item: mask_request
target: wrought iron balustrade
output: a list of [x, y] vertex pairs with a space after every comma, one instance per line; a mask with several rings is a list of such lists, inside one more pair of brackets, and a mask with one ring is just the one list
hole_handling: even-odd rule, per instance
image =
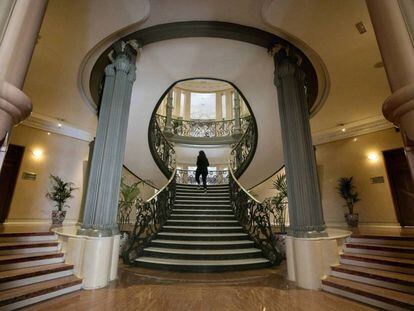
[[[215, 185], [228, 184], [229, 182], [229, 171], [227, 170], [210, 170], [208, 171], [207, 180], [207, 184], [210, 185]], [[188, 184], [197, 184], [195, 176], [196, 175], [196, 171], [195, 170], [191, 170], [177, 169], [177, 183]]]
[[174, 169], [173, 173], [165, 186], [158, 191], [155, 195], [145, 202], [138, 201], [133, 205], [129, 211], [128, 218], [134, 208], [135, 212], [135, 223], [122, 252], [122, 255], [124, 263], [132, 264], [135, 259], [143, 254], [143, 250], [151, 241], [161, 229], [166, 222], [171, 213], [175, 201], [176, 185], [176, 169]]
[[234, 145], [232, 147], [231, 153], [230, 153], [232, 169], [236, 177], [240, 177], [241, 175], [250, 163], [254, 155], [255, 150], [257, 142], [257, 133], [256, 128], [253, 122], [249, 122], [246, 130], [243, 135], [238, 142]]
[[[224, 120], [220, 121], [212, 120], [206, 120], [200, 119], [196, 120], [192, 120], [172, 119], [172, 133], [179, 136], [190, 137], [205, 137], [209, 138], [226, 137], [233, 135], [235, 123], [234, 119], [232, 120]], [[251, 121], [251, 116], [247, 116], [240, 119], [241, 129], [243, 133], [247, 129], [249, 124]], [[164, 130], [166, 123], [166, 117], [161, 115], [156, 115], [156, 119], [157, 119], [161, 129]]]
[[273, 264], [280, 264], [283, 258], [281, 251], [277, 248], [277, 235], [272, 230], [270, 219], [270, 214], [267, 206], [256, 199], [245, 190], [236, 178], [232, 167], [234, 166], [231, 160], [229, 164], [230, 171], [229, 182], [230, 195], [232, 208], [238, 221], [245, 231], [253, 240], [256, 246], [261, 249], [265, 257]]
[[150, 124], [149, 135], [149, 146], [152, 154], [158, 166], [166, 176], [170, 176], [175, 168], [175, 152], [173, 144], [169, 142], [167, 138], [164, 136], [162, 128], [159, 123], [163, 120], [159, 118], [153, 118]]

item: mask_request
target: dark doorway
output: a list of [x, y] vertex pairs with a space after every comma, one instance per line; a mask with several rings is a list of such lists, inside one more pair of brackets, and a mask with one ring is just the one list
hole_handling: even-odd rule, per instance
[[414, 184], [411, 175], [407, 159], [403, 148], [400, 148], [383, 152], [388, 176], [394, 203], [397, 214], [397, 216], [401, 226], [414, 226]]
[[9, 145], [0, 174], [0, 223], [4, 223], [4, 222], [8, 215], [16, 183], [18, 176], [20, 166], [24, 152], [24, 147], [15, 145]]

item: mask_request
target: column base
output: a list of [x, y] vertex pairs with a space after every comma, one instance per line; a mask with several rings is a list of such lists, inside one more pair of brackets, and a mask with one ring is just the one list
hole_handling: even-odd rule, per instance
[[83, 230], [76, 227], [62, 227], [51, 230], [58, 234], [58, 239], [62, 246], [62, 250], [65, 254], [65, 263], [74, 265], [74, 274], [78, 277], [83, 279], [83, 289], [95, 289], [107, 286], [109, 282], [117, 278], [119, 255], [119, 247], [120, 235], [115, 235], [107, 237], [93, 237], [77, 234]]
[[87, 236], [92, 237], [110, 237], [114, 235], [118, 235], [119, 234], [119, 230], [116, 226], [111, 228], [95, 228], [87, 226], [82, 226], [81, 228], [77, 229], [77, 235]]
[[345, 240], [351, 233], [350, 231], [335, 229], [327, 229], [325, 237], [307, 238], [288, 236], [286, 238], [286, 254], [288, 273], [288, 279], [295, 282], [300, 287], [307, 289], [320, 289], [322, 278], [326, 277], [330, 272], [330, 266], [339, 263], [339, 254]]

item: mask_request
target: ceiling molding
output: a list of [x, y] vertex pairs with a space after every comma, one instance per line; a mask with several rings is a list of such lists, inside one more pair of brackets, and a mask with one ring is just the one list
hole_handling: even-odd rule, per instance
[[366, 119], [337, 126], [326, 130], [316, 132], [312, 134], [313, 142], [314, 145], [318, 145], [335, 141], [343, 139], [356, 137], [362, 135], [371, 133], [387, 129], [394, 127], [394, 125], [385, 119], [383, 115], [380, 115], [372, 117]]
[[[48, 132], [65, 136], [89, 142], [93, 141], [94, 135], [87, 131], [80, 129], [74, 125], [60, 120], [56, 118], [52, 118], [38, 113], [33, 112], [28, 119], [25, 120], [20, 124], [30, 127]], [[59, 127], [59, 123], [61, 126]]]

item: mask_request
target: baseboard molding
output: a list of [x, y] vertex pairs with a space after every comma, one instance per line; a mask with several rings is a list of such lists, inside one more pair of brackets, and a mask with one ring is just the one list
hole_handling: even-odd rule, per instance
[[[9, 220], [7, 219], [3, 224], [3, 226], [11, 226], [38, 225], [42, 225], [46, 226], [48, 225], [52, 225], [52, 221], [48, 219], [41, 220], [37, 219], [33, 220], [27, 219], [20, 219], [22, 220], [13, 219]], [[65, 220], [63, 223], [64, 226], [69, 225], [78, 225], [80, 221], [76, 220]]]

